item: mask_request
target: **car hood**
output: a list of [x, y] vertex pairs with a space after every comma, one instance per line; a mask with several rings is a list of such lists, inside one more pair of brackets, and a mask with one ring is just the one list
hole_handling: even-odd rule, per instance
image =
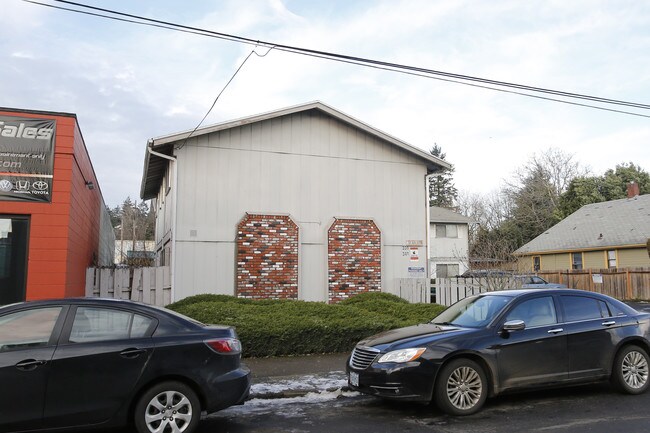
[[422, 339], [422, 343], [429, 343], [433, 340], [446, 337], [451, 334], [456, 334], [460, 332], [470, 332], [470, 329], [457, 327], [458, 326], [441, 325], [429, 323], [425, 323], [412, 326], [386, 331], [367, 338], [359, 342], [360, 346], [374, 347], [380, 350], [390, 347], [401, 345], [407, 342], [406, 347]]

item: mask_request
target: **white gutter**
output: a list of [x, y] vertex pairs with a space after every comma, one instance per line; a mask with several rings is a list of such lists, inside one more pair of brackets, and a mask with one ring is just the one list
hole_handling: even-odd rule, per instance
[[173, 203], [171, 219], [171, 231], [170, 235], [171, 247], [171, 264], [170, 269], [171, 291], [171, 302], [175, 302], [175, 291], [176, 283], [175, 278], [176, 274], [175, 270], [176, 262], [176, 246], [175, 242], [176, 238], [177, 200], [178, 173], [177, 166], [177, 161], [176, 157], [170, 156], [154, 151], [153, 148], [154, 140], [150, 139], [148, 142], [147, 150], [149, 154], [157, 156], [170, 161], [172, 168], [173, 183], [172, 188], [172, 201]]

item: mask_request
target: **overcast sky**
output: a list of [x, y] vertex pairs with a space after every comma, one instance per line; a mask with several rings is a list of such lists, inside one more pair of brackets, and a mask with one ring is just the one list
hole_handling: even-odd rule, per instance
[[[273, 0], [77, 0], [87, 4], [266, 41], [559, 90], [650, 104], [650, 1], [626, 0], [503, 0], [343, 1]], [[76, 113], [107, 205], [113, 207], [128, 197], [139, 198], [145, 145], [148, 138], [193, 129], [253, 46], [92, 17], [34, 5], [18, 0], [2, 0], [0, 35], [0, 106]], [[252, 56], [215, 106], [205, 125], [318, 100], [426, 151], [436, 142], [456, 167], [455, 180], [458, 189], [476, 193], [490, 193], [533, 155], [552, 147], [564, 150], [598, 175], [619, 163], [631, 161], [650, 171], [650, 119], [590, 109], [308, 57], [273, 50], [265, 57]], [[650, 109], [635, 111], [650, 117]], [[53, 0], [36, 0], [57, 5]]]

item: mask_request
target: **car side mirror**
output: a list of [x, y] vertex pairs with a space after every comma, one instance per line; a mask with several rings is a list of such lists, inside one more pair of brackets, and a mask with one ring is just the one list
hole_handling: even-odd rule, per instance
[[525, 329], [525, 322], [522, 320], [510, 320], [503, 324], [502, 331], [510, 332], [511, 331], [520, 331]]

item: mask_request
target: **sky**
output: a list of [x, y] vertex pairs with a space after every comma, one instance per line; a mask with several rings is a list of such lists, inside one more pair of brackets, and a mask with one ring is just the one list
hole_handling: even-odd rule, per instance
[[[633, 0], [344, 0], [322, 1], [294, 0], [78, 0], [86, 4], [253, 39], [594, 96], [650, 104], [650, 2]], [[17, 0], [2, 0], [0, 35], [0, 103], [1, 107], [76, 113], [107, 206], [114, 207], [129, 197], [138, 201], [147, 139], [195, 128], [253, 46], [62, 11]], [[271, 50], [265, 57], [252, 56], [217, 101], [204, 126], [318, 100], [425, 151], [438, 144], [455, 168], [454, 181], [460, 191], [476, 194], [490, 194], [533, 156], [551, 148], [562, 150], [597, 175], [619, 163], [632, 162], [650, 171], [650, 118], [592, 109]], [[612, 106], [619, 109], [650, 116], [650, 110]], [[51, 0], [35, 0], [48, 4], [66, 6]], [[257, 54], [269, 51], [258, 46]]]

